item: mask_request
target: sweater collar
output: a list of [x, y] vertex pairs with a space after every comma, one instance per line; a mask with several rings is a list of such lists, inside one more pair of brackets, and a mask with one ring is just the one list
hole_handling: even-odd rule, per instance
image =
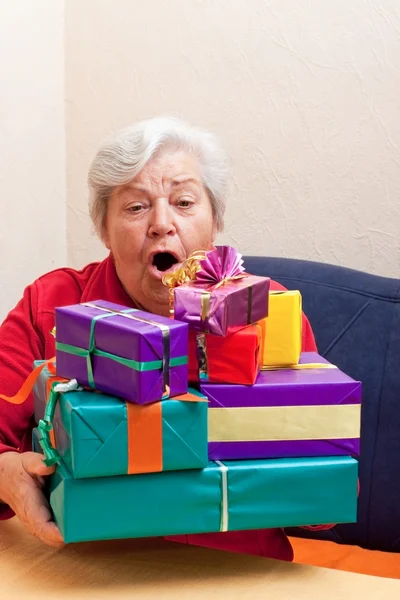
[[129, 307], [137, 307], [136, 303], [133, 301], [125, 290], [117, 274], [113, 257], [110, 253], [105, 260], [99, 263], [85, 289], [82, 296], [81, 302], [88, 302], [96, 300], [106, 300], [113, 303]]

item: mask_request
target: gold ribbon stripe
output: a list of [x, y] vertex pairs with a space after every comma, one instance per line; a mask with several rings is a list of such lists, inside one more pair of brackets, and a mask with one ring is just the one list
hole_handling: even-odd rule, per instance
[[201, 321], [205, 321], [209, 318], [210, 308], [211, 292], [206, 291], [202, 291], [201, 296], [201, 302], [200, 317]]
[[314, 440], [321, 439], [335, 439], [358, 438], [360, 434], [360, 422], [361, 408], [360, 404], [343, 405], [264, 407], [210, 408], [208, 412], [208, 442], [244, 441]]
[[338, 367], [330, 363], [304, 363], [300, 364], [295, 364], [286, 366], [276, 365], [270, 365], [261, 367], [261, 370], [265, 371], [288, 370], [305, 370], [328, 369], [337, 369]]

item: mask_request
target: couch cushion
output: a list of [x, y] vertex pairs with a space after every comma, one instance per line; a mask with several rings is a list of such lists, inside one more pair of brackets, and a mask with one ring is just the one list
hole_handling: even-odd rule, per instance
[[304, 310], [309, 318], [314, 331], [318, 348], [321, 354], [363, 384], [363, 396], [361, 438], [359, 511], [357, 524], [340, 525], [327, 532], [294, 532], [305, 537], [316, 537], [369, 548], [390, 551], [400, 551], [400, 280], [385, 278], [337, 266], [293, 259], [256, 257], [245, 257], [245, 266], [248, 272], [271, 277], [291, 289], [299, 289], [302, 293]]

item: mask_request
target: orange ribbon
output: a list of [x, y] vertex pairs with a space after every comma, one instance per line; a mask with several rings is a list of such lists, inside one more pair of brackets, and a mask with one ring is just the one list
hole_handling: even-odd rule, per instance
[[164, 403], [173, 400], [189, 402], [206, 402], [208, 401], [188, 392], [187, 393], [162, 402], [157, 402], [146, 405], [138, 405], [126, 402], [127, 410], [128, 432], [128, 474], [133, 474], [159, 472], [163, 470], [163, 452], [162, 429], [162, 407]]
[[[46, 380], [46, 398], [48, 399], [50, 395], [50, 392], [54, 383], [64, 383], [68, 381], [67, 379], [55, 376], [55, 370], [54, 363], [50, 363], [48, 366], [49, 371], [52, 376]], [[53, 448], [56, 448], [56, 441], [55, 437], [54, 424], [49, 433], [50, 441]]]
[[[55, 376], [55, 358], [53, 357], [37, 367], [31, 372], [15, 395], [11, 397], [0, 394], [0, 399], [1, 399], [12, 404], [19, 405], [24, 403], [32, 392], [33, 388], [45, 366], [47, 367], [52, 377], [47, 380], [46, 387], [46, 397], [48, 397], [53, 383], [55, 382], [64, 382], [68, 380], [60, 378]], [[54, 448], [56, 447], [54, 428], [52, 428], [49, 433], [51, 442]]]
[[128, 474], [152, 472], [162, 471], [162, 409], [160, 401], [146, 406], [141, 406], [130, 403], [126, 403], [127, 408], [128, 430]]
[[53, 357], [37, 367], [33, 370], [24, 382], [21, 387], [15, 395], [11, 397], [0, 394], [0, 399], [1, 399], [12, 404], [19, 405], [24, 403], [27, 399], [31, 393], [34, 386], [43, 368], [47, 365], [51, 373], [55, 373], [55, 368], [54, 366], [55, 358]]

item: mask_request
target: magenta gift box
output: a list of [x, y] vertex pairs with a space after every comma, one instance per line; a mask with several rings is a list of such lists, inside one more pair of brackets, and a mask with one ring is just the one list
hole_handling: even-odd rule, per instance
[[[241, 254], [229, 246], [218, 246], [213, 249], [202, 254], [196, 259], [196, 252], [186, 261], [187, 265], [180, 268], [179, 278], [185, 276], [184, 283], [174, 288], [174, 317], [180, 321], [187, 322], [192, 330], [216, 335], [225, 336], [265, 318], [268, 314], [270, 278], [254, 276], [245, 273]], [[190, 265], [190, 260], [198, 261], [197, 269]]]
[[102, 300], [89, 302], [56, 309], [56, 370], [58, 376], [70, 379], [77, 379], [79, 383], [137, 404], [147, 404], [161, 399], [186, 393], [188, 386], [188, 325], [168, 318], [135, 309], [131, 309]]
[[174, 318], [188, 323], [191, 330], [209, 333], [216, 335], [225, 336], [256, 322], [268, 316], [268, 306], [270, 278], [247, 275], [242, 278], [224, 284], [219, 287], [212, 285], [203, 285], [197, 282], [186, 283], [174, 289]]
[[[205, 383], [200, 385], [201, 392], [209, 398], [209, 460], [275, 458], [348, 455], [357, 456], [359, 452], [361, 398], [361, 383], [354, 380], [315, 353], [302, 353], [299, 367], [293, 368], [261, 371], [253, 386]], [[303, 367], [308, 364], [314, 368]]]

